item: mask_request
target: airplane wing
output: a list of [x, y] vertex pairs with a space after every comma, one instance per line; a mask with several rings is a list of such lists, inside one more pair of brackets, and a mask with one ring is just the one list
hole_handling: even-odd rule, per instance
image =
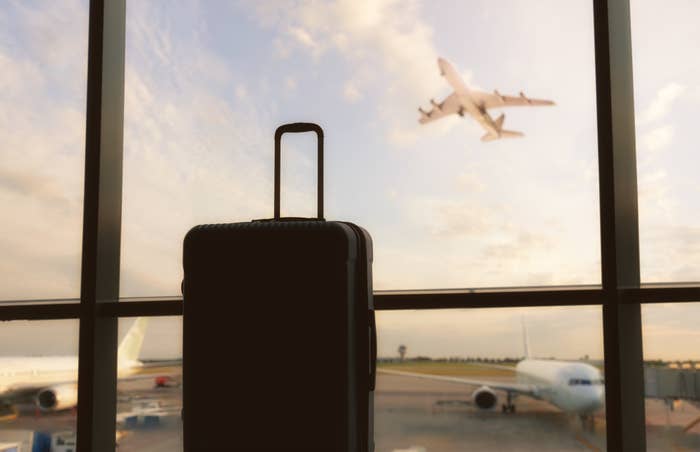
[[524, 93], [520, 92], [518, 96], [506, 95], [502, 95], [497, 90], [492, 93], [489, 93], [477, 91], [470, 91], [470, 95], [475, 102], [476, 103], [486, 109], [506, 107], [517, 106], [549, 106], [556, 105], [552, 100], [534, 99], [527, 97]]
[[463, 384], [471, 386], [487, 386], [493, 389], [525, 395], [535, 398], [539, 398], [537, 387], [533, 385], [481, 380], [477, 380], [460, 377], [444, 376], [409, 372], [385, 369], [377, 369], [378, 373], [410, 377], [438, 381], [443, 381], [453, 383]]
[[437, 103], [431, 100], [433, 107], [430, 111], [426, 112], [419, 108], [420, 116], [419, 121], [422, 125], [452, 114], [459, 113], [463, 108], [458, 95], [454, 92], [441, 102]]

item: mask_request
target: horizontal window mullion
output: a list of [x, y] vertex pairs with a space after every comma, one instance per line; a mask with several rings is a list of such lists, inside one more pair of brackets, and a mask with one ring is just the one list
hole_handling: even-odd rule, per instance
[[700, 301], [700, 287], [660, 287], [658, 288], [622, 289], [620, 295], [620, 301], [627, 304], [632, 303], [664, 303], [687, 302], [696, 302]]
[[150, 316], [175, 316], [183, 314], [183, 307], [182, 298], [166, 299], [147, 301], [116, 302], [102, 303], [97, 307], [99, 317], [127, 317]]
[[46, 304], [0, 304], [0, 321], [25, 320], [49, 320], [72, 319], [80, 318], [80, 305], [77, 303], [48, 303]]
[[539, 290], [516, 292], [408, 292], [375, 293], [374, 298], [376, 310], [427, 309], [480, 308], [544, 306], [569, 306], [602, 304], [603, 294], [602, 289], [588, 289], [586, 290], [565, 290], [543, 291]]

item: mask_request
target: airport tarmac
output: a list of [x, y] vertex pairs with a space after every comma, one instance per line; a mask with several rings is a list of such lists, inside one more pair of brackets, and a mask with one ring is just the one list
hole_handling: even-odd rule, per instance
[[[605, 451], [605, 425], [604, 412], [597, 413], [594, 432], [584, 430], [577, 416], [568, 415], [547, 403], [522, 396], [516, 399], [516, 413], [503, 414], [500, 409], [503, 393], [499, 393], [498, 410], [480, 410], [471, 403], [471, 393], [475, 388], [466, 385], [420, 379], [410, 377], [378, 374], [375, 398], [375, 442], [377, 451], [409, 450], [430, 452], [435, 451]], [[700, 416], [700, 410], [689, 403], [683, 403], [670, 413], [662, 401], [646, 399], [647, 427], [647, 450], [654, 451], [700, 450], [700, 425], [686, 432], [682, 429]], [[490, 376], [490, 380], [508, 380], [508, 378]]]
[[[458, 384], [425, 380], [402, 376], [378, 374], [375, 398], [375, 442], [377, 452], [403, 450], [426, 451], [586, 451], [605, 450], [605, 424], [603, 412], [597, 415], [595, 432], [583, 431], [578, 418], [566, 414], [546, 403], [523, 397], [516, 398], [517, 412], [512, 414], [504, 414], [499, 410], [481, 411], [471, 403], [471, 387]], [[160, 425], [151, 427], [119, 428], [122, 433], [117, 451], [182, 451], [182, 424], [177, 413], [181, 404], [181, 387], [154, 388], [154, 380], [120, 381], [118, 411], [123, 412], [131, 410], [135, 404], [145, 400], [157, 400], [170, 414], [161, 418]], [[700, 450], [700, 424], [686, 432], [682, 429], [700, 417], [700, 410], [689, 403], [679, 403], [673, 411], [668, 411], [662, 401], [646, 400], [648, 450], [659, 451]], [[73, 411], [37, 415], [31, 406], [22, 407], [17, 419], [0, 422], [0, 439], [9, 441], [22, 436], [19, 432], [39, 430], [52, 432], [74, 430], [76, 419]], [[223, 435], [231, 436], [233, 432], [222, 432]], [[490, 379], [508, 379], [491, 376]]]
[[[180, 418], [182, 395], [181, 387], [155, 388], [155, 379], [124, 381], [118, 383], [118, 398], [117, 413], [131, 412], [137, 405], [146, 401], [157, 401], [166, 415], [160, 417], [159, 425], [149, 426], [140, 425], [129, 427], [119, 423], [117, 427], [119, 437], [117, 451], [122, 452], [150, 451], [159, 452], [174, 452], [182, 450], [182, 424]], [[53, 413], [38, 413], [34, 406], [18, 406], [18, 416], [14, 419], [6, 419], [0, 423], [0, 441], [24, 441], [24, 450], [29, 450], [27, 441], [31, 431], [56, 432], [76, 431], [76, 414], [74, 409]]]

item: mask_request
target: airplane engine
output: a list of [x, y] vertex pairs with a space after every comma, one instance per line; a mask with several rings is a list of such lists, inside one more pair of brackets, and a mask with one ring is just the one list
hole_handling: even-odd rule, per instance
[[43, 389], [37, 394], [36, 401], [38, 407], [43, 411], [54, 411], [72, 408], [76, 406], [78, 397], [77, 390], [77, 386], [73, 384], [64, 384], [50, 387]]
[[491, 409], [496, 406], [497, 400], [497, 396], [495, 392], [490, 388], [486, 386], [482, 386], [473, 392], [472, 397], [473, 402], [479, 409], [486, 410]]

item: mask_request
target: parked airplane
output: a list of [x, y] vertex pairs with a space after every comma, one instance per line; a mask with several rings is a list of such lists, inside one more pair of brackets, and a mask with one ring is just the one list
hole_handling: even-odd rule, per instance
[[421, 115], [419, 122], [424, 124], [452, 114], [457, 114], [461, 116], [468, 114], [481, 124], [487, 133], [481, 137], [481, 141], [492, 141], [497, 139], [523, 136], [522, 132], [503, 130], [504, 113], [494, 120], [487, 111], [488, 109], [515, 106], [544, 106], [555, 105], [553, 101], [527, 98], [524, 93], [520, 91], [519, 96], [502, 95], [496, 89], [492, 94], [469, 89], [452, 65], [446, 59], [438, 58], [438, 64], [440, 71], [455, 91], [438, 104], [431, 98], [432, 109], [428, 111], [418, 108]]
[[473, 403], [480, 409], [487, 410], [496, 407], [498, 399], [495, 390], [506, 392], [506, 400], [502, 407], [503, 412], [515, 412], [514, 397], [522, 395], [549, 402], [563, 411], [579, 415], [584, 425], [593, 426], [592, 414], [603, 406], [604, 398], [604, 382], [599, 369], [587, 363], [552, 360], [531, 359], [526, 333], [524, 331], [525, 347], [525, 359], [521, 360], [515, 367], [487, 365], [486, 366], [515, 371], [517, 382], [513, 383], [417, 373], [385, 369], [377, 369], [381, 373], [476, 386], [472, 394]]
[[[0, 404], [4, 409], [18, 403], [35, 403], [40, 410], [46, 412], [74, 408], [77, 404], [77, 394], [78, 360], [77, 356], [66, 356], [62, 357], [0, 357]], [[148, 318], [137, 318], [120, 344], [118, 350], [118, 378], [129, 378], [134, 376], [143, 365], [138, 358], [142, 346]]]

